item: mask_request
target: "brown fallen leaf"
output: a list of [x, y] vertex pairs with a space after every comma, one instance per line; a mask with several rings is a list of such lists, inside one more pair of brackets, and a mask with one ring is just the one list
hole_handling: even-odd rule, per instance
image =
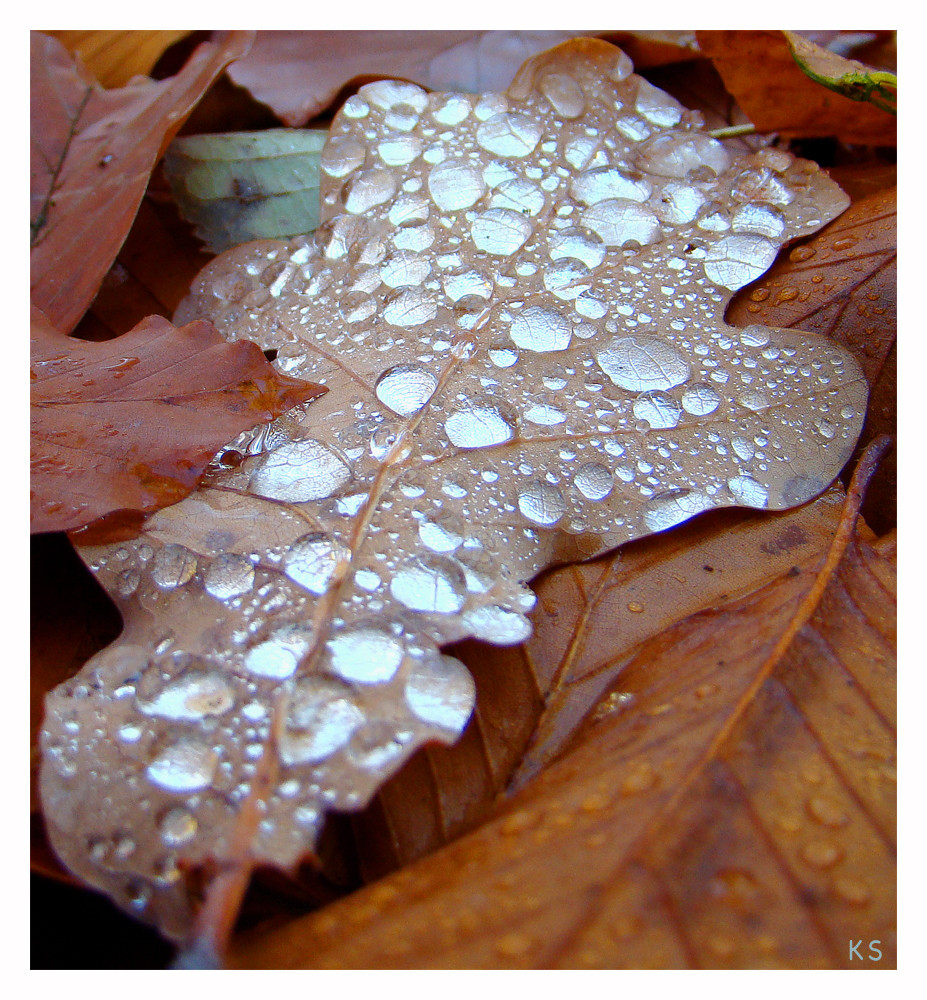
[[727, 87], [760, 132], [777, 132], [787, 137], [820, 136], [835, 136], [847, 142], [875, 145], [894, 145], [897, 140], [896, 118], [884, 111], [834, 92], [808, 77], [795, 62], [786, 32], [780, 31], [697, 31], [700, 50], [713, 61]]
[[229, 67], [229, 77], [259, 100], [271, 107], [284, 123], [298, 128], [329, 107], [341, 90], [352, 81], [366, 82], [379, 77], [405, 78], [432, 89], [476, 92], [505, 89], [520, 65], [530, 56], [579, 33], [560, 31], [385, 31], [259, 31], [250, 52]]
[[79, 54], [84, 64], [104, 87], [123, 87], [135, 76], [149, 74], [162, 54], [169, 46], [190, 34], [190, 31], [142, 30], [57, 30], [44, 33], [58, 39], [68, 51]]
[[228, 62], [247, 51], [251, 36], [246, 32], [232, 32], [223, 40], [200, 45], [178, 76], [157, 82], [142, 78], [121, 89], [104, 91], [92, 76], [80, 66], [56, 39], [34, 31], [31, 36], [31, 185], [30, 196], [31, 248], [31, 300], [64, 334], [72, 331], [92, 300], [128, 232], [155, 163], [199, 98]]
[[512, 798], [479, 830], [386, 879], [281, 928], [263, 927], [234, 941], [228, 958], [233, 968], [846, 968], [854, 965], [847, 941], [876, 942], [870, 960], [887, 969], [895, 966], [894, 537], [875, 541], [857, 516], [863, 487], [886, 443], [883, 438], [866, 456], [852, 486], [828, 551], [807, 558], [761, 590], [691, 617], [642, 645], [571, 750]]
[[323, 387], [281, 375], [270, 367], [259, 348], [250, 343], [228, 344], [208, 322], [198, 321], [179, 328], [155, 315], [119, 338], [96, 344], [69, 338], [56, 331], [40, 311], [33, 306], [31, 337], [31, 532], [74, 530], [119, 510], [147, 514], [179, 500], [193, 490], [218, 449], [241, 432], [321, 395]]

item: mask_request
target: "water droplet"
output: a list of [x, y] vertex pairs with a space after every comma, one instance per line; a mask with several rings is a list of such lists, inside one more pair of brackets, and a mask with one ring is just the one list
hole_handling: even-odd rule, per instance
[[573, 258], [580, 261], [590, 268], [597, 268], [604, 259], [606, 251], [604, 244], [597, 234], [578, 228], [571, 228], [551, 236], [549, 242], [549, 254], [552, 260], [557, 260], [565, 258]]
[[354, 732], [362, 726], [365, 720], [364, 713], [351, 701], [349, 689], [339, 682], [317, 677], [309, 677], [297, 682], [292, 693], [285, 727], [279, 738], [279, 753], [284, 765], [316, 763], [326, 759], [349, 742]]
[[328, 447], [319, 441], [307, 439], [293, 441], [267, 454], [250, 478], [249, 487], [256, 495], [288, 502], [302, 502], [329, 497], [350, 480], [351, 472], [345, 462]]
[[738, 402], [746, 408], [752, 411], [759, 411], [765, 409], [769, 406], [769, 402], [768, 398], [763, 392], [754, 389], [750, 389], [741, 393], [738, 397]]
[[452, 158], [443, 161], [432, 169], [427, 180], [429, 192], [436, 205], [444, 212], [453, 212], [468, 208], [477, 202], [486, 191], [486, 184], [480, 170], [467, 161]]
[[690, 414], [696, 416], [703, 416], [714, 412], [720, 404], [721, 399], [718, 393], [709, 385], [703, 383], [687, 388], [683, 394], [682, 399], [683, 408]]
[[322, 170], [330, 176], [340, 178], [351, 173], [363, 164], [366, 152], [365, 147], [356, 139], [350, 136], [333, 136], [328, 139], [322, 152], [320, 162]]
[[422, 288], [403, 288], [387, 297], [381, 314], [386, 322], [394, 326], [406, 328], [422, 325], [434, 319], [437, 314], [437, 305], [432, 297]]
[[488, 253], [499, 256], [506, 256], [515, 252], [527, 241], [532, 231], [532, 223], [524, 215], [508, 209], [492, 208], [476, 216], [471, 227], [471, 237], [476, 247]]
[[634, 201], [626, 199], [613, 199], [600, 202], [584, 210], [581, 217], [582, 225], [597, 233], [606, 246], [621, 247], [628, 243], [635, 243], [644, 246], [656, 242], [661, 236], [659, 220], [650, 209]]
[[762, 275], [772, 264], [777, 254], [778, 246], [763, 236], [747, 233], [740, 233], [721, 238], [707, 249], [702, 262], [707, 276], [714, 283], [733, 291], [743, 287]]
[[190, 671], [166, 686], [152, 701], [139, 700], [138, 707], [142, 713], [176, 720], [197, 721], [207, 717], [225, 714], [235, 703], [233, 688], [226, 678], [215, 672]]
[[707, 197], [698, 189], [688, 185], [671, 182], [664, 185], [659, 200], [655, 206], [655, 210], [662, 221], [675, 225], [684, 225], [693, 221], [701, 208], [707, 201]]
[[731, 221], [732, 229], [737, 232], [753, 233], [774, 240], [779, 239], [785, 231], [785, 219], [782, 213], [777, 209], [768, 205], [747, 204], [740, 207], [735, 213]]
[[197, 568], [197, 560], [195, 554], [185, 547], [177, 544], [168, 544], [158, 550], [151, 564], [151, 575], [156, 585], [160, 588], [166, 590], [182, 586], [194, 576]]
[[635, 99], [635, 107], [649, 122], [660, 127], [669, 128], [677, 125], [681, 121], [683, 109], [682, 105], [672, 96], [656, 87], [643, 77], [639, 77], [637, 81], [637, 93]]
[[499, 645], [515, 645], [524, 641], [531, 635], [532, 629], [530, 622], [521, 614], [498, 605], [487, 605], [468, 611], [464, 616], [464, 622], [475, 637]]
[[218, 556], [212, 560], [204, 574], [204, 587], [213, 597], [222, 600], [239, 596], [249, 592], [254, 584], [254, 568], [250, 560], [241, 554], [227, 553]]
[[864, 906], [871, 900], [871, 890], [862, 882], [856, 879], [843, 876], [834, 880], [834, 889], [838, 896], [850, 905], [857, 906]]
[[377, 148], [378, 153], [383, 162], [389, 166], [402, 166], [413, 162], [422, 152], [422, 140], [417, 136], [406, 134], [395, 134], [389, 136], [381, 141]]
[[294, 674], [301, 660], [310, 649], [312, 635], [310, 626], [288, 626], [277, 631], [274, 635], [250, 648], [244, 655], [244, 666], [251, 673], [257, 676], [278, 680], [288, 678]]
[[550, 484], [535, 479], [520, 491], [518, 498], [518, 506], [523, 515], [533, 522], [545, 526], [550, 526], [556, 523], [566, 512], [566, 503], [560, 491]]
[[642, 394], [634, 401], [632, 409], [635, 416], [638, 420], [647, 421], [652, 429], [665, 429], [675, 427], [680, 419], [682, 411], [678, 403], [666, 393], [652, 390]]
[[688, 362], [675, 348], [672, 344], [658, 337], [648, 335], [614, 338], [596, 357], [598, 364], [615, 385], [632, 391], [655, 390], [668, 390], [687, 381], [691, 370]]
[[455, 613], [463, 607], [467, 593], [465, 577], [460, 567], [446, 557], [428, 555], [415, 558], [405, 562], [390, 582], [390, 591], [394, 597], [410, 610], [432, 613], [449, 614]]
[[471, 715], [475, 698], [475, 688], [471, 675], [460, 661], [448, 655], [431, 654], [414, 666], [405, 687], [405, 700], [414, 714], [422, 721], [456, 733], [462, 729]]
[[392, 679], [402, 662], [403, 654], [401, 644], [385, 629], [376, 625], [360, 625], [348, 628], [336, 634], [327, 643], [331, 670], [346, 680], [372, 684], [383, 683]]
[[535, 148], [543, 133], [542, 127], [535, 120], [516, 112], [505, 112], [493, 116], [481, 123], [476, 132], [476, 141], [482, 148], [499, 156], [520, 158], [530, 154]]
[[611, 493], [613, 486], [613, 479], [610, 470], [600, 463], [591, 462], [583, 465], [578, 469], [574, 477], [574, 482], [578, 490], [588, 499], [596, 501], [603, 499]]
[[215, 750], [200, 742], [190, 739], [185, 739], [165, 748], [147, 767], [146, 774], [153, 783], [168, 791], [179, 793], [197, 791], [207, 787], [212, 780], [218, 765], [218, 756]]
[[491, 208], [508, 209], [526, 215], [535, 216], [543, 209], [545, 202], [545, 197], [542, 191], [532, 182], [522, 178], [514, 178], [502, 183], [494, 192], [490, 200]]
[[641, 793], [655, 786], [659, 777], [650, 762], [643, 761], [633, 765], [631, 769], [622, 782], [620, 791], [623, 796], [629, 796]]
[[839, 862], [843, 857], [843, 851], [836, 845], [830, 842], [821, 840], [813, 840], [804, 845], [800, 852], [802, 857], [806, 862], [814, 867], [822, 869], [829, 869]]
[[750, 476], [742, 475], [728, 479], [727, 485], [733, 495], [743, 504], [751, 507], [760, 508], [766, 507], [768, 502], [768, 488]]
[[344, 204], [346, 211], [354, 215], [363, 215], [376, 206], [389, 200], [396, 193], [397, 185], [395, 174], [390, 170], [383, 168], [373, 168], [353, 174], [344, 185]]
[[159, 826], [161, 837], [168, 846], [175, 847], [187, 843], [195, 836], [198, 826], [197, 820], [186, 808], [176, 807], [166, 811], [160, 819]]
[[693, 491], [679, 490], [654, 496], [648, 503], [644, 516], [645, 523], [652, 532], [661, 531], [680, 523], [700, 512], [711, 508], [714, 504], [710, 496]]
[[623, 199], [639, 202], [646, 201], [652, 191], [652, 186], [645, 180], [635, 178], [616, 167], [599, 167], [577, 174], [571, 183], [571, 194], [588, 207], [607, 200]]
[[580, 261], [572, 258], [565, 258], [552, 267], [545, 269], [543, 278], [545, 287], [560, 299], [571, 300], [589, 290], [592, 280], [590, 269]]
[[441, 553], [449, 553], [454, 551], [463, 543], [463, 536], [454, 529], [447, 518], [436, 520], [424, 520], [420, 522], [418, 530], [419, 536], [423, 544], [433, 551]]
[[572, 336], [572, 326], [568, 319], [557, 311], [538, 306], [533, 306], [526, 309], [515, 319], [510, 328], [511, 339], [517, 346], [536, 352], [562, 351], [568, 349]]
[[557, 73], [547, 73], [541, 80], [539, 86], [540, 91], [548, 100], [556, 112], [564, 117], [572, 119], [581, 116], [585, 108], [585, 99], [580, 85], [569, 75]]
[[718, 177], [732, 165], [730, 155], [722, 144], [709, 136], [698, 133], [675, 132], [668, 134], [659, 134], [648, 140], [639, 147], [636, 154], [637, 165], [645, 172], [667, 177], [684, 179], [692, 172], [704, 167]]
[[404, 364], [391, 367], [382, 373], [376, 383], [375, 389], [378, 399], [392, 411], [403, 417], [409, 416], [417, 412], [428, 402], [438, 385], [436, 377], [428, 370], [413, 364]]
[[350, 555], [348, 548], [335, 538], [322, 532], [312, 532], [300, 538], [293, 543], [284, 557], [283, 564], [284, 571], [288, 577], [310, 592], [319, 595], [324, 594], [327, 590], [333, 574], [340, 563], [349, 561]]
[[515, 418], [510, 408], [500, 401], [487, 397], [469, 401], [459, 409], [450, 414], [445, 422], [445, 432], [452, 443], [458, 447], [469, 449], [483, 448], [505, 443], [515, 436]]
[[408, 251], [398, 251], [386, 259], [380, 267], [379, 275], [382, 282], [392, 288], [397, 288], [409, 286], [418, 286], [423, 283], [431, 271], [431, 265], [428, 259], [419, 254]]
[[849, 823], [849, 818], [841, 805], [836, 800], [824, 795], [817, 795], [809, 799], [806, 804], [806, 809], [811, 818], [823, 825], [832, 828], [839, 828]]

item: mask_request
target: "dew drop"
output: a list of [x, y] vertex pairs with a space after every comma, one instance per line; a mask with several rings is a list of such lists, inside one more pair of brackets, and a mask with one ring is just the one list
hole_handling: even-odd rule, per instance
[[663, 392], [651, 390], [642, 394], [634, 401], [632, 409], [636, 419], [647, 421], [652, 429], [666, 429], [675, 427], [680, 419], [682, 411], [678, 404], [674, 399]]
[[476, 638], [499, 645], [516, 645], [526, 640], [532, 633], [531, 623], [521, 614], [497, 605], [486, 605], [464, 613], [464, 621]]
[[398, 288], [408, 286], [418, 286], [427, 278], [431, 270], [431, 265], [425, 257], [409, 251], [399, 251], [388, 258], [380, 267], [380, 277], [383, 283], [392, 288]]
[[445, 432], [452, 443], [458, 447], [468, 449], [484, 448], [505, 443], [515, 436], [515, 419], [509, 407], [496, 399], [484, 398], [470, 401], [459, 409], [450, 414], [445, 422]]
[[586, 206], [592, 206], [607, 200], [623, 199], [639, 202], [647, 201], [653, 187], [644, 179], [636, 179], [616, 167], [598, 167], [579, 174], [571, 182], [571, 194]]
[[730, 155], [721, 143], [707, 135], [696, 133], [675, 132], [670, 134], [659, 134], [648, 140], [637, 150], [636, 159], [638, 166], [645, 172], [667, 177], [684, 179], [691, 172], [705, 166], [718, 177], [732, 165]]
[[397, 185], [395, 174], [390, 170], [382, 168], [373, 168], [353, 175], [344, 185], [344, 204], [346, 211], [354, 215], [363, 215], [376, 206], [387, 201], [396, 193]]
[[437, 387], [438, 381], [430, 371], [414, 364], [404, 364], [394, 366], [384, 371], [377, 380], [375, 390], [378, 399], [391, 410], [401, 416], [406, 417], [418, 412], [430, 399]]
[[703, 383], [687, 388], [682, 396], [682, 404], [687, 413], [696, 416], [705, 416], [715, 411], [721, 403], [721, 396], [709, 385]]
[[655, 336], [639, 335], [632, 337], [615, 338], [595, 356], [598, 364], [616, 386], [632, 391], [655, 390], [667, 390], [685, 382], [690, 376], [689, 362], [668, 342]]
[[331, 670], [346, 680], [369, 684], [383, 683], [392, 679], [402, 662], [403, 654], [401, 644], [386, 629], [376, 625], [361, 625], [351, 627], [336, 634], [327, 643]]
[[767, 506], [768, 500], [768, 489], [752, 477], [741, 475], [729, 479], [727, 483], [729, 489], [736, 499], [744, 505], [756, 508], [763, 508]]
[[251, 673], [257, 676], [278, 680], [284, 679], [294, 674], [301, 660], [309, 650], [311, 643], [311, 630], [309, 626], [290, 626], [278, 630], [274, 635], [250, 648], [244, 656], [244, 666]]
[[572, 228], [550, 236], [548, 253], [553, 261], [565, 258], [572, 258], [578, 260], [589, 268], [597, 268], [604, 259], [606, 251], [604, 244], [597, 234], [578, 228]]
[[146, 774], [153, 783], [168, 791], [178, 793], [196, 791], [207, 787], [212, 780], [218, 765], [218, 756], [215, 750], [198, 741], [185, 739], [165, 748], [147, 767]]
[[162, 839], [169, 847], [177, 847], [189, 842], [195, 836], [198, 826], [197, 820], [188, 810], [181, 807], [176, 807], [166, 811], [161, 818], [159, 824], [159, 830]]
[[777, 244], [762, 236], [748, 233], [739, 233], [723, 237], [708, 248], [702, 261], [707, 277], [716, 284], [733, 291], [741, 288], [762, 275], [774, 262], [778, 249]]
[[539, 85], [540, 91], [547, 99], [556, 112], [566, 118], [572, 119], [581, 116], [585, 108], [585, 101], [582, 89], [575, 79], [565, 74], [555, 73], [549, 73], [542, 78]]
[[492, 208], [476, 216], [471, 227], [471, 236], [474, 243], [479, 249], [496, 256], [506, 256], [515, 252], [524, 244], [531, 234], [533, 225], [524, 215], [508, 209]]
[[338, 565], [350, 559], [350, 551], [338, 540], [323, 532], [312, 532], [296, 540], [291, 546], [284, 557], [283, 566], [284, 571], [289, 578], [310, 592], [319, 595], [324, 594]]
[[348, 136], [333, 136], [328, 139], [322, 152], [320, 160], [320, 164], [323, 171], [332, 177], [341, 178], [351, 173], [363, 164], [366, 154], [365, 147], [355, 138]]
[[422, 721], [456, 733], [460, 731], [470, 717], [475, 699], [475, 689], [471, 675], [460, 661], [448, 655], [430, 655], [413, 668], [405, 687], [405, 699], [413, 713]]
[[477, 202], [486, 191], [486, 184], [480, 170], [465, 160], [447, 159], [431, 169], [427, 182], [429, 193], [439, 209], [448, 213], [468, 208]]
[[545, 526], [552, 526], [563, 517], [566, 511], [566, 503], [560, 491], [550, 484], [535, 479], [520, 491], [518, 498], [518, 506], [523, 515], [529, 520], [537, 524]]
[[350, 480], [351, 474], [347, 464], [327, 446], [316, 440], [308, 439], [293, 441], [278, 448], [266, 455], [256, 471], [251, 475], [249, 487], [255, 494], [272, 499], [290, 502], [302, 502], [329, 497]]
[[363, 725], [365, 718], [361, 710], [350, 698], [349, 689], [339, 682], [317, 677], [309, 677], [297, 682], [291, 695], [285, 727], [279, 738], [280, 759], [287, 765], [315, 763], [326, 759], [349, 742], [354, 732]]
[[653, 532], [661, 531], [681, 523], [698, 513], [711, 508], [714, 504], [710, 496], [692, 491], [680, 490], [658, 495], [650, 499], [644, 515], [644, 520], [648, 528]]
[[568, 319], [557, 311], [539, 306], [531, 306], [520, 313], [511, 326], [510, 335], [513, 342], [519, 347], [536, 352], [548, 352], [565, 350], [569, 347], [572, 336], [572, 326]]
[[230, 599], [250, 592], [254, 582], [254, 567], [250, 560], [241, 554], [227, 553], [218, 556], [211, 562], [204, 574], [204, 587], [209, 594], [220, 600]]
[[574, 476], [574, 483], [579, 491], [587, 498], [595, 501], [602, 500], [611, 493], [613, 486], [613, 477], [608, 468], [600, 463], [591, 462], [583, 465], [577, 470]]
[[391, 581], [390, 592], [398, 601], [411, 610], [430, 613], [449, 614], [458, 612], [465, 604], [467, 591], [465, 577], [461, 568], [449, 559], [437, 555], [416, 557], [403, 564]]
[[143, 714], [184, 721], [198, 721], [210, 716], [218, 716], [226, 713], [235, 704], [233, 688], [224, 677], [214, 672], [189, 672], [168, 685], [151, 701], [138, 700], [138, 708]]
[[197, 560], [195, 554], [185, 547], [177, 544], [168, 544], [161, 548], [155, 555], [151, 565], [151, 575], [155, 583], [160, 589], [167, 590], [182, 586], [194, 576], [197, 568]]
[[531, 118], [516, 112], [504, 112], [492, 116], [479, 125], [476, 132], [476, 141], [482, 148], [499, 156], [520, 158], [528, 155], [534, 150], [543, 133], [541, 126]]
[[656, 242], [660, 237], [661, 233], [659, 221], [651, 210], [635, 201], [624, 199], [612, 199], [600, 202], [584, 210], [581, 217], [582, 224], [597, 234], [606, 246], [621, 247], [628, 243], [634, 243], [644, 246]]

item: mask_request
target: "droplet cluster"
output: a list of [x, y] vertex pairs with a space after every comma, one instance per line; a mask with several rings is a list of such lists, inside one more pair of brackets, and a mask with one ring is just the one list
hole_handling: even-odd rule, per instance
[[327, 808], [355, 809], [423, 741], [454, 739], [473, 710], [473, 683], [463, 666], [439, 648], [466, 635], [510, 645], [528, 637], [533, 596], [524, 583], [550, 561], [557, 533], [586, 534], [599, 550], [669, 527], [709, 508], [734, 504], [775, 509], [806, 501], [827, 486], [851, 452], [865, 411], [866, 387], [852, 358], [834, 344], [785, 330], [728, 328], [722, 317], [730, 295], [765, 271], [784, 242], [815, 230], [846, 207], [846, 197], [817, 167], [771, 147], [744, 154], [707, 135], [699, 116], [634, 74], [626, 56], [606, 43], [554, 50], [528, 62], [507, 94], [428, 93], [411, 83], [384, 80], [361, 87], [335, 118], [322, 158], [322, 225], [311, 236], [249, 244], [218, 257], [202, 274], [176, 320], [209, 317], [227, 337], [257, 340], [282, 371], [328, 385], [330, 392], [310, 407], [233, 441], [217, 456], [200, 491], [152, 518], [140, 540], [82, 552], [135, 626], [49, 699], [44, 741], [43, 795], [56, 846], [72, 868], [177, 934], [188, 918], [177, 863], [194, 864], [229, 850], [244, 811], [254, 818], [250, 856], [288, 867], [310, 848]]

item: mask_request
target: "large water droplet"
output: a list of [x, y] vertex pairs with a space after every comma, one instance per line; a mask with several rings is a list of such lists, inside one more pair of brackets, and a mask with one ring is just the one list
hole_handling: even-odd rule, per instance
[[578, 228], [571, 228], [551, 236], [549, 243], [549, 254], [552, 260], [558, 260], [564, 258], [574, 258], [590, 268], [598, 267], [604, 259], [606, 251], [604, 244], [597, 234]]
[[539, 85], [540, 91], [548, 100], [556, 112], [566, 118], [578, 118], [585, 109], [585, 101], [583, 92], [576, 80], [566, 74], [554, 73], [549, 73], [542, 78]]
[[412, 670], [405, 688], [405, 699], [413, 713], [422, 721], [456, 733], [463, 729], [472, 711], [475, 698], [475, 688], [471, 676], [462, 663], [451, 656], [435, 654], [426, 658]]
[[349, 689], [339, 682], [317, 677], [310, 677], [297, 682], [291, 696], [286, 725], [279, 738], [279, 751], [282, 761], [288, 765], [314, 763], [324, 760], [348, 743], [352, 735], [365, 721], [362, 711], [351, 701]]
[[682, 399], [683, 408], [690, 414], [696, 416], [703, 416], [714, 412], [720, 404], [721, 398], [714, 388], [704, 383], [687, 388], [683, 394]]
[[743, 504], [751, 507], [762, 508], [767, 507], [768, 497], [768, 488], [750, 476], [742, 475], [729, 479], [727, 484], [733, 495]]
[[309, 626], [294, 626], [279, 629], [274, 635], [250, 648], [244, 655], [244, 666], [250, 673], [262, 677], [279, 680], [289, 677], [296, 671], [300, 661], [306, 654], [311, 646], [312, 632]]
[[347, 211], [354, 215], [363, 215], [376, 206], [387, 201], [396, 193], [397, 185], [395, 174], [390, 170], [382, 168], [375, 168], [354, 174], [344, 185], [344, 204]]
[[515, 437], [515, 419], [509, 407], [500, 401], [488, 397], [469, 401], [459, 409], [450, 414], [445, 422], [445, 432], [452, 443], [458, 447], [468, 449], [483, 448], [505, 443]]
[[328, 447], [319, 441], [307, 439], [291, 442], [275, 450], [264, 457], [257, 470], [250, 477], [249, 488], [253, 493], [272, 499], [290, 502], [302, 502], [329, 497], [350, 480], [352, 474], [346, 463]]
[[571, 193], [585, 205], [591, 206], [607, 200], [618, 199], [625, 199], [643, 203], [650, 195], [653, 188], [646, 180], [635, 178], [616, 167], [606, 166], [588, 170], [576, 176], [571, 183]]
[[763, 236], [747, 233], [740, 233], [722, 238], [708, 248], [703, 259], [703, 265], [707, 276], [711, 281], [732, 291], [743, 287], [762, 275], [771, 265], [775, 259], [778, 249], [777, 245]]
[[603, 499], [611, 492], [613, 485], [613, 478], [609, 469], [601, 463], [591, 462], [583, 465], [577, 470], [574, 476], [574, 483], [579, 491], [588, 499], [596, 501]]
[[536, 480], [531, 482], [520, 491], [518, 498], [518, 507], [524, 516], [535, 523], [545, 526], [551, 526], [559, 521], [566, 511], [566, 504], [562, 495], [556, 487], [542, 481]]
[[376, 625], [360, 625], [350, 627], [334, 635], [326, 644], [330, 657], [330, 669], [346, 680], [372, 684], [388, 682], [396, 673], [403, 659], [402, 647], [398, 640], [383, 627]]
[[393, 596], [409, 609], [428, 613], [451, 614], [460, 610], [465, 603], [467, 590], [464, 573], [456, 563], [440, 556], [422, 556], [405, 562], [391, 580], [390, 589]]
[[428, 186], [429, 192], [436, 205], [443, 211], [451, 212], [469, 208], [479, 200], [486, 190], [486, 185], [480, 170], [465, 160], [448, 159], [432, 168], [428, 178]]
[[382, 314], [384, 319], [391, 325], [406, 328], [417, 326], [427, 323], [434, 319], [437, 314], [437, 306], [433, 298], [422, 288], [404, 288], [386, 299]]
[[531, 306], [519, 314], [512, 324], [510, 330], [511, 339], [519, 347], [536, 352], [562, 351], [569, 347], [572, 336], [572, 325], [566, 317], [555, 310], [537, 306]]
[[151, 781], [167, 791], [178, 793], [197, 791], [207, 787], [212, 780], [218, 765], [218, 755], [214, 749], [196, 740], [184, 739], [163, 749], [148, 766], [146, 772]]
[[428, 402], [438, 385], [436, 377], [428, 370], [413, 364], [404, 364], [391, 367], [382, 373], [376, 382], [375, 391], [378, 399], [392, 411], [403, 417], [409, 416], [417, 412]]
[[189, 842], [195, 835], [198, 827], [198, 823], [195, 817], [186, 809], [182, 807], [168, 809], [162, 816], [159, 823], [159, 830], [163, 841], [170, 847], [175, 847]]
[[653, 429], [666, 429], [675, 427], [678, 423], [682, 412], [678, 403], [664, 392], [651, 390], [642, 394], [633, 402], [633, 413], [637, 419], [647, 421]]
[[476, 638], [499, 645], [516, 645], [526, 640], [532, 633], [531, 623], [521, 614], [498, 605], [486, 605], [464, 613], [464, 621]]
[[400, 133], [391, 135], [381, 141], [377, 147], [377, 151], [382, 161], [389, 166], [401, 166], [411, 163], [421, 154], [423, 146], [422, 141], [418, 136]]
[[621, 247], [628, 243], [636, 243], [642, 246], [656, 242], [660, 237], [661, 233], [659, 221], [651, 210], [637, 202], [626, 199], [613, 199], [603, 201], [584, 210], [581, 216], [581, 221], [584, 226], [598, 234], [606, 246]]
[[418, 286], [425, 281], [431, 270], [431, 265], [428, 259], [419, 254], [406, 251], [398, 251], [385, 260], [380, 269], [380, 279], [391, 288], [396, 288], [408, 286]]
[[668, 134], [659, 134], [648, 140], [637, 149], [636, 162], [643, 171], [668, 177], [684, 179], [691, 172], [704, 167], [716, 175], [722, 174], [730, 167], [731, 161], [730, 155], [721, 143], [705, 134], [697, 133], [676, 132]]
[[288, 577], [312, 593], [319, 595], [324, 594], [338, 565], [350, 559], [350, 552], [345, 545], [330, 535], [320, 532], [312, 532], [300, 538], [293, 543], [284, 557], [283, 564], [284, 571]]
[[366, 153], [365, 147], [356, 139], [350, 136], [333, 136], [328, 139], [322, 152], [320, 162], [322, 170], [330, 176], [340, 178], [349, 174], [363, 164]]
[[707, 495], [687, 490], [675, 490], [652, 497], [644, 516], [645, 524], [652, 532], [661, 531], [683, 522], [701, 511], [709, 509], [714, 505], [712, 499]]
[[682, 384], [689, 378], [691, 370], [688, 361], [672, 344], [658, 337], [649, 335], [615, 338], [595, 356], [598, 364], [615, 385], [631, 391], [656, 390], [667, 390]]
[[152, 701], [138, 701], [138, 708], [142, 713], [175, 720], [194, 721], [226, 713], [235, 703], [233, 688], [226, 678], [215, 672], [188, 672], [162, 689]]
[[207, 592], [219, 599], [230, 599], [250, 592], [254, 582], [254, 566], [248, 558], [240, 554], [229, 553], [218, 556], [212, 560], [204, 574], [204, 586]]
[[197, 568], [197, 559], [194, 553], [182, 545], [174, 544], [168, 544], [157, 551], [151, 565], [151, 572], [152, 578], [158, 587], [165, 590], [172, 589], [183, 585], [193, 577]]
[[543, 134], [541, 126], [531, 118], [516, 112], [506, 112], [493, 116], [480, 124], [476, 133], [477, 144], [488, 151], [504, 157], [524, 157], [533, 151]]
[[471, 236], [474, 243], [478, 248], [493, 255], [504, 256], [514, 253], [524, 244], [531, 234], [532, 225], [529, 219], [518, 213], [509, 209], [491, 208], [477, 216], [471, 227]]
[[522, 178], [514, 178], [502, 183], [494, 192], [490, 200], [490, 206], [494, 208], [509, 209], [520, 213], [524, 215], [535, 216], [543, 209], [545, 202], [545, 197], [542, 191], [532, 182]]

